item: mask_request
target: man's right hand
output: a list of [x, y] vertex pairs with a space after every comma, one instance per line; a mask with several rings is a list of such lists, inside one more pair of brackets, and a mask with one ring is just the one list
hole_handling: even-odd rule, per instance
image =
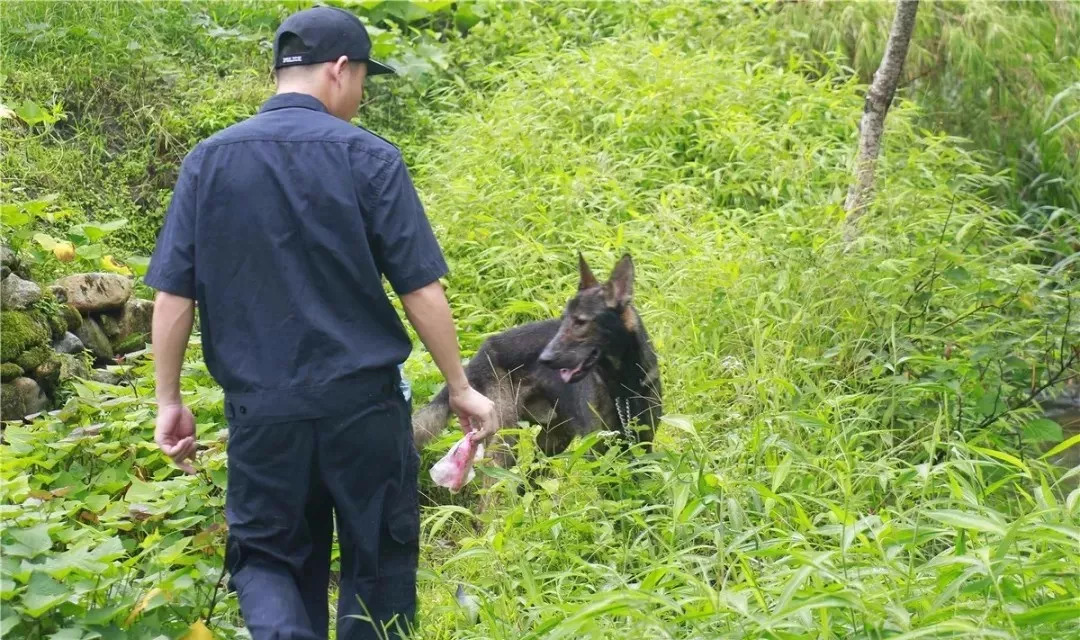
[[467, 432], [476, 430], [478, 439], [486, 439], [495, 433], [500, 427], [494, 403], [488, 398], [471, 387], [467, 386], [458, 391], [451, 390], [449, 401], [450, 408], [459, 418], [462, 428]]

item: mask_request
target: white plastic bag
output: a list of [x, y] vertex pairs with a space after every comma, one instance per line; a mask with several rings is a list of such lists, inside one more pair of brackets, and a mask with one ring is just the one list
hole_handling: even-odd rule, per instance
[[437, 485], [448, 488], [453, 493], [459, 492], [464, 485], [473, 480], [475, 476], [474, 463], [483, 457], [483, 443], [475, 441], [473, 437], [475, 432], [470, 432], [457, 442], [444, 457], [434, 464], [430, 470], [430, 476]]

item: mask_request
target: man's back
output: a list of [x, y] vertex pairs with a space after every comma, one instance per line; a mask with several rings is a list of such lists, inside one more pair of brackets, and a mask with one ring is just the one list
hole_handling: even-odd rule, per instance
[[175, 197], [189, 199], [189, 206], [170, 209], [169, 216], [186, 217], [190, 226], [193, 297], [198, 301], [207, 366], [226, 392], [226, 412], [240, 421], [299, 419], [347, 411], [357, 376], [395, 366], [407, 357], [412, 345], [380, 281], [383, 275], [400, 294], [444, 276], [446, 267], [397, 149], [378, 137], [329, 114], [317, 99], [303, 94], [280, 94], [269, 100], [259, 114], [202, 142], [185, 161]]

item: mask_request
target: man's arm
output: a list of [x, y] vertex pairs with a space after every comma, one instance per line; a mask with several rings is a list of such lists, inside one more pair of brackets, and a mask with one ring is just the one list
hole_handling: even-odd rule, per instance
[[165, 406], [181, 404], [180, 387], [179, 383], [182, 364], [194, 322], [194, 301], [190, 299], [165, 292], [159, 292], [156, 297], [152, 322], [152, 349], [155, 361], [156, 394], [159, 406]]
[[196, 447], [194, 417], [182, 402], [179, 382], [183, 361], [194, 320], [194, 300], [165, 292], [159, 292], [156, 297], [152, 325], [152, 349], [155, 361], [156, 392], [158, 404], [158, 412], [155, 431], [155, 440], [164, 453], [174, 460], [177, 465], [187, 473], [195, 473], [194, 468], [186, 460], [195, 458]]
[[460, 353], [455, 329], [448, 303], [442, 285], [436, 281], [418, 289], [400, 296], [406, 315], [446, 380], [450, 396], [450, 408], [459, 416], [463, 429], [477, 429], [479, 438], [487, 438], [499, 429], [494, 405], [490, 400], [471, 387], [460, 361]]

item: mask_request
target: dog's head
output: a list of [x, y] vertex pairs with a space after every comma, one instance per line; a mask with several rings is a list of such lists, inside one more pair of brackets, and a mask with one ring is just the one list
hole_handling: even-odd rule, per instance
[[608, 281], [601, 284], [592, 273], [584, 258], [579, 254], [580, 281], [577, 293], [567, 304], [557, 333], [545, 347], [539, 358], [541, 364], [557, 370], [564, 381], [570, 383], [579, 381], [587, 375], [613, 345], [624, 343], [624, 338], [636, 331], [637, 317], [631, 305], [634, 270], [631, 257], [625, 254], [615, 266]]

